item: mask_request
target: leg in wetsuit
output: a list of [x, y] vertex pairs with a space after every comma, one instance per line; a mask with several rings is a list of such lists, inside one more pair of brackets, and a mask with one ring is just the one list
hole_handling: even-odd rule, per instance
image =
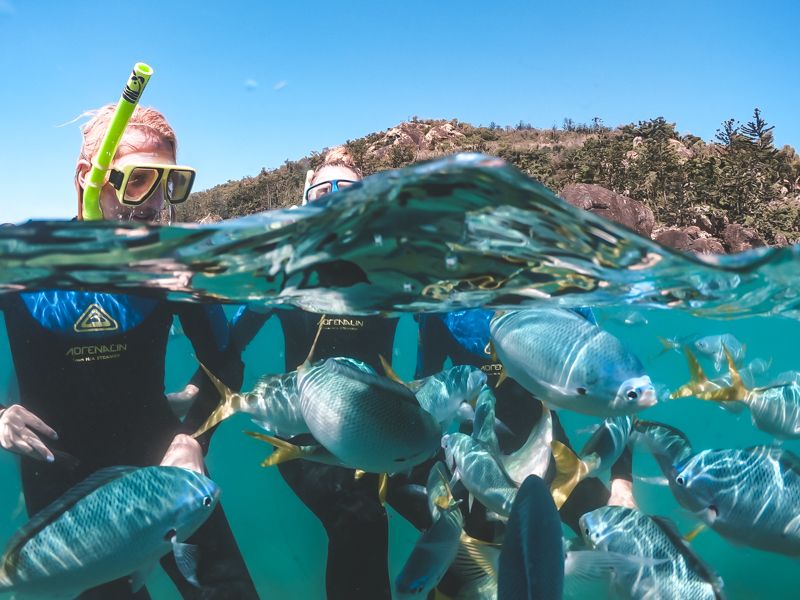
[[391, 593], [386, 556], [388, 545], [388, 523], [386, 513], [378, 498], [378, 477], [368, 473], [356, 481], [353, 470], [300, 460], [279, 465], [280, 472], [293, 491], [319, 519], [325, 528], [329, 540], [326, 578], [327, 600], [383, 599], [391, 600]]

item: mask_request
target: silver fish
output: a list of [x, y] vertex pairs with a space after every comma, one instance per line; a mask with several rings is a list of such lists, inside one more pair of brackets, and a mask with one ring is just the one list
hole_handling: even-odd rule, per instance
[[467, 365], [457, 365], [428, 377], [410, 382], [408, 386], [415, 395], [420, 405], [440, 423], [447, 425], [455, 418], [462, 403], [474, 403], [480, 391], [486, 383], [486, 375], [478, 368]]
[[800, 460], [793, 452], [772, 446], [759, 446], [743, 449], [703, 450], [674, 465], [671, 478], [682, 492], [676, 498], [710, 527], [730, 540], [764, 550], [795, 556], [800, 555]]
[[748, 406], [754, 426], [779, 439], [800, 439], [800, 382], [795, 381], [771, 386], [748, 389], [736, 367], [733, 355], [725, 349], [728, 364], [730, 384], [721, 386], [715, 382], [709, 381], [689, 351], [687, 356], [692, 374], [692, 381], [678, 390], [674, 395], [693, 395], [698, 398], [721, 403], [725, 406]]
[[731, 334], [720, 334], [718, 335], [709, 335], [701, 337], [693, 342], [692, 346], [697, 352], [714, 359], [715, 367], [718, 371], [721, 367], [725, 358], [725, 349], [731, 354], [736, 364], [739, 364], [744, 357], [746, 348], [736, 337]]
[[635, 432], [633, 436], [636, 441], [642, 443], [654, 457], [673, 494], [680, 504], [685, 507], [691, 502], [684, 487], [678, 485], [675, 481], [675, 471], [674, 466], [683, 462], [694, 454], [690, 442], [683, 432], [666, 424], [648, 421], [637, 420], [633, 423]]
[[536, 474], [543, 479], [551, 462], [551, 445], [553, 441], [552, 415], [549, 409], [543, 405], [541, 418], [532, 429], [524, 444], [516, 451], [508, 455], [500, 455], [500, 459], [506, 472], [514, 483], [519, 486], [531, 474]]
[[317, 441], [346, 465], [372, 473], [393, 473], [406, 470], [423, 462], [436, 453], [441, 436], [440, 426], [434, 417], [422, 408], [412, 392], [405, 387], [384, 377], [358, 369], [346, 360], [331, 358], [314, 365], [299, 368], [297, 381], [300, 394], [300, 408], [309, 430]]
[[175, 552], [178, 566], [187, 578], [195, 584], [193, 550], [183, 542], [210, 516], [218, 501], [220, 490], [211, 480], [199, 473], [178, 467], [112, 467], [100, 470], [32, 518], [8, 543], [0, 568], [0, 591], [51, 598], [72, 598], [88, 589], [115, 579], [132, 576], [132, 590], [137, 591], [159, 559], [171, 550]]
[[722, 598], [722, 580], [707, 567], [682, 539], [673, 525], [665, 519], [649, 516], [634, 509], [617, 506], [607, 506], [583, 515], [580, 519], [581, 531], [588, 546], [593, 549], [630, 557], [632, 566], [639, 564], [637, 568], [627, 569], [614, 568], [611, 572], [612, 584], [619, 597], [640, 600], [656, 598], [663, 600], [716, 600]]
[[[220, 394], [220, 404], [193, 436], [197, 437], [224, 420], [237, 413], [244, 413], [252, 416], [254, 422], [266, 431], [278, 436], [289, 437], [310, 433], [300, 409], [299, 394], [297, 383], [297, 371], [281, 374], [261, 376], [250, 392], [242, 393], [235, 392], [229, 388], [203, 366], [203, 368]], [[342, 357], [340, 360], [365, 373], [375, 373], [374, 369], [361, 361]]]
[[475, 425], [472, 437], [462, 433], [454, 433], [443, 436], [441, 442], [447, 463], [456, 476], [460, 479], [467, 491], [491, 511], [506, 518], [510, 515], [511, 508], [517, 492], [517, 487], [498, 461], [499, 450], [494, 430], [494, 398], [483, 395], [476, 408]]
[[456, 557], [459, 547], [464, 521], [457, 503], [453, 498], [447, 483], [445, 466], [438, 462], [432, 469], [428, 478], [427, 489], [433, 524], [418, 540], [404, 566], [397, 578], [395, 586], [399, 598], [425, 598], [430, 591], [437, 586]]
[[549, 406], [603, 417], [633, 414], [657, 403], [654, 387], [639, 359], [626, 349], [618, 339], [571, 311], [553, 308], [503, 313], [493, 318], [490, 324], [491, 342], [508, 375]]
[[580, 453], [581, 459], [585, 461], [593, 460], [593, 472], [609, 468], [617, 461], [627, 446], [631, 431], [633, 419], [629, 416], [607, 417], [599, 426], [586, 443]]

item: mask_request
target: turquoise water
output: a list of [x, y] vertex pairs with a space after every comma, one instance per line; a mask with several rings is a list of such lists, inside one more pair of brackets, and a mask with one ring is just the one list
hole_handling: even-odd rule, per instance
[[[645, 364], [653, 381], [671, 390], [687, 381], [688, 371], [683, 356], [672, 351], [661, 355], [660, 337], [732, 333], [747, 346], [746, 362], [759, 357], [772, 361], [768, 372], [755, 378], [760, 385], [770, 382], [778, 373], [800, 368], [796, 344], [800, 336], [800, 323], [791, 317], [799, 284], [794, 250], [769, 251], [707, 263], [681, 257], [631, 233], [561, 205], [535, 185], [497, 166], [455, 172], [450, 162], [437, 170], [429, 167], [383, 177], [329, 205], [215, 228], [176, 228], [162, 231], [100, 225], [34, 224], [16, 231], [0, 230], [0, 290], [75, 285], [125, 291], [140, 287], [234, 301], [295, 302], [306, 307], [395, 311], [486, 303], [510, 307], [524, 300], [594, 305], [601, 326], [625, 341]], [[254, 581], [265, 598], [324, 599], [325, 538], [322, 527], [286, 486], [276, 470], [259, 467], [269, 447], [242, 434], [250, 420], [239, 415], [223, 423], [215, 435], [206, 464], [223, 491], [222, 502]], [[793, 576], [796, 560], [731, 544], [712, 531], [704, 531], [691, 545], [723, 578], [729, 598], [797, 598]], [[643, 413], [645, 418], [666, 422], [686, 432], [695, 449], [741, 447], [771, 442], [770, 437], [752, 427], [748, 411], [736, 416], [709, 403], [690, 398], [661, 403]], [[355, 260], [369, 276], [369, 287], [317, 290], [313, 281], [300, 287], [295, 276], [304, 266], [321, 264], [333, 257]], [[244, 353], [246, 390], [260, 375], [282, 371], [282, 332], [273, 318]], [[0, 452], [0, 539], [6, 540], [25, 519], [19, 505], [19, 480], [14, 456]], [[633, 492], [642, 511], [672, 518], [685, 533], [697, 523], [678, 505], [667, 488], [636, 480]], [[166, 387], [170, 391], [181, 389], [196, 368], [190, 345], [181, 335], [170, 340]], [[410, 378], [416, 356], [416, 325], [408, 314], [402, 318], [395, 345], [394, 365], [401, 377]], [[413, 528], [390, 509], [390, 573], [396, 576], [416, 537]], [[594, 419], [563, 411], [559, 414], [574, 445], [580, 448]], [[147, 583], [154, 598], [179, 598], [168, 578], [158, 569]], [[0, 397], [4, 398], [12, 366], [3, 330], [0, 334]], [[655, 463], [644, 451], [634, 451], [634, 474], [640, 476], [660, 475]], [[648, 324], [626, 325], [620, 319], [635, 310]], [[120, 241], [120, 231], [140, 244], [134, 248]], [[492, 273], [492, 285], [480, 285], [479, 275]], [[431, 186], [442, 179], [450, 186], [445, 192]], [[783, 447], [800, 452], [799, 442], [785, 442]], [[323, 234], [334, 230], [341, 233], [335, 241]]]

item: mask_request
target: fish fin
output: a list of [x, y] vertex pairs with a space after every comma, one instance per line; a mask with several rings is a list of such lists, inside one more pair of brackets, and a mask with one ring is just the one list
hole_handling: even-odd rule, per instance
[[[472, 438], [477, 441], [486, 445], [493, 450], [498, 449], [498, 443], [495, 431], [495, 423], [494, 398], [489, 400], [480, 402], [476, 408], [473, 424], [473, 429]], [[486, 393], [492, 394], [490, 388], [485, 386]]]
[[554, 439], [551, 443], [551, 450], [555, 461], [556, 475], [551, 484], [550, 489], [556, 506], [559, 510], [566, 501], [578, 483], [585, 478], [589, 471], [588, 467], [569, 447]]
[[474, 500], [474, 495], [470, 492], [469, 491], [468, 498], [468, 511], [472, 513], [472, 509]]
[[508, 517], [499, 514], [491, 511], [486, 511], [486, 517], [487, 521], [493, 521], [503, 523], [508, 523]]
[[695, 355], [688, 347], [684, 347], [684, 353], [686, 357], [690, 373], [690, 381], [679, 388], [670, 394], [669, 398], [673, 399], [693, 396], [697, 393], [704, 391], [710, 383], [710, 381], [704, 372]]
[[119, 479], [139, 469], [139, 467], [125, 466], [114, 466], [100, 469], [81, 482], [71, 488], [56, 500], [36, 514], [24, 525], [17, 532], [9, 541], [4, 552], [0, 568], [6, 575], [11, 576], [15, 574], [19, 553], [24, 545], [34, 536], [57, 519], [65, 512], [86, 496], [107, 483], [114, 480]]
[[586, 580], [604, 579], [613, 573], [635, 573], [645, 567], [650, 567], [669, 562], [669, 559], [658, 559], [635, 556], [600, 550], [579, 550], [566, 552], [564, 572], [565, 576]]
[[683, 536], [683, 540], [688, 543], [692, 542], [699, 534], [707, 528], [706, 523], [701, 523], [694, 527], [690, 532]]
[[437, 462], [432, 468], [429, 474], [426, 487], [427, 493], [436, 496], [431, 498], [432, 503], [440, 510], [450, 510], [459, 504], [454, 498], [446, 476], [444, 463]]
[[690, 570], [697, 572], [705, 581], [711, 583], [715, 594], [715, 598], [722, 597], [721, 591], [722, 581], [718, 575], [689, 545], [685, 538], [681, 537], [673, 521], [664, 517], [652, 516], [651, 519], [664, 533], [679, 551]]
[[695, 394], [697, 398], [716, 402], [745, 401], [749, 391], [744, 384], [740, 374], [736, 367], [733, 357], [725, 345], [722, 345], [727, 361], [731, 382], [730, 386]]
[[496, 350], [491, 340], [489, 340], [484, 348], [484, 353], [488, 355], [493, 362], [498, 362]]
[[302, 458], [302, 452], [298, 446], [284, 440], [258, 432], [245, 431], [244, 433], [249, 436], [255, 438], [273, 445], [275, 449], [261, 464], [262, 467], [273, 466], [294, 460]]
[[460, 563], [458, 570], [464, 575], [464, 571], [477, 570], [477, 578], [487, 575], [497, 578], [498, 569], [498, 562], [501, 545], [480, 540], [474, 538], [462, 531], [460, 538], [459, 548], [454, 564]]
[[220, 396], [220, 402], [218, 406], [192, 436], [196, 438], [242, 409], [244, 396], [235, 392], [220, 380], [208, 369], [201, 363], [200, 365], [217, 390]]
[[355, 469], [354, 472], [354, 480], [358, 481], [359, 480], [366, 474], [366, 472], [360, 469]]
[[180, 572], [188, 582], [197, 587], [201, 587], [196, 575], [198, 556], [198, 546], [184, 543], [177, 542], [173, 537], [172, 545], [176, 564]]
[[306, 368], [311, 364], [316, 348], [317, 344], [323, 328], [326, 315], [322, 314], [319, 321], [317, 330], [314, 339], [310, 348], [308, 354], [302, 364], [298, 366], [298, 370], [302, 368]]
[[504, 368], [501, 372], [495, 385], [495, 389], [499, 388], [506, 380], [508, 377], [507, 372]]
[[650, 477], [638, 475], [633, 475], [634, 479], [639, 482], [651, 485], [662, 486], [668, 486], [669, 482], [667, 478], [663, 476], [656, 476]]
[[408, 384], [400, 378], [394, 370], [391, 364], [383, 357], [385, 356], [379, 354], [379, 360], [387, 378], [408, 388]]
[[387, 473], [381, 473], [378, 477], [378, 496], [381, 506], [385, 506], [388, 492], [388, 483], [389, 477]]
[[157, 563], [153, 563], [133, 573], [130, 578], [131, 591], [135, 593], [139, 591], [143, 586], [155, 567]]
[[668, 352], [673, 350], [678, 351], [681, 346], [680, 342], [675, 339], [670, 339], [662, 337], [657, 337], [662, 346], [662, 349], [656, 357], [660, 356]]

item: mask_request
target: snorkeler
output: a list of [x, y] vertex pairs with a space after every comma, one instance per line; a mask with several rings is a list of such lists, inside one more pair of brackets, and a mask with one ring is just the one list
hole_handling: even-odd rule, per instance
[[[301, 460], [279, 465], [280, 473], [295, 493], [320, 520], [328, 536], [328, 559], [326, 571], [326, 587], [328, 600], [363, 598], [378, 600], [392, 598], [388, 570], [388, 523], [386, 513], [379, 500], [377, 475], [367, 474], [356, 481], [353, 470]], [[351, 357], [362, 361], [381, 372], [380, 356], [391, 357], [398, 319], [375, 316], [322, 315], [295, 309], [261, 313], [245, 308], [234, 319], [232, 349], [242, 352], [273, 313], [280, 321], [285, 341], [285, 370], [290, 372], [303, 363], [314, 344], [313, 359], [319, 360], [331, 357]], [[303, 203], [313, 202], [332, 192], [352, 186], [363, 178], [346, 149], [336, 148], [327, 153], [322, 165], [307, 174]], [[357, 265], [344, 261], [332, 261], [315, 270], [320, 286], [335, 285], [339, 287], [363, 281], [363, 273]]]
[[[177, 314], [199, 360], [234, 387], [241, 384], [243, 365], [224, 352], [229, 342], [228, 325], [220, 306], [169, 302], [155, 298], [74, 290], [45, 290], [2, 297], [2, 305], [19, 388], [19, 401], [0, 411], [0, 446], [21, 456], [22, 485], [28, 514], [35, 514], [98, 469], [118, 465], [172, 465], [204, 472], [203, 452], [209, 441], [208, 436], [199, 443], [188, 435], [205, 419], [218, 400], [208, 380], [200, 381], [200, 390], [183, 424], [173, 413], [164, 394], [165, 352], [173, 316]], [[174, 205], [187, 199], [194, 177], [194, 169], [176, 166], [176, 135], [165, 118], [155, 109], [136, 107], [99, 195], [99, 208], [104, 219], [164, 225], [173, 221]], [[187, 542], [198, 546], [197, 588], [181, 575], [171, 553], [160, 561], [184, 598], [259, 598], [223, 512], [219, 504], [209, 519]], [[82, 128], [83, 142], [75, 174], [79, 220], [83, 218], [83, 198], [89, 169], [115, 109], [111, 104], [100, 109]], [[133, 593], [129, 577], [86, 591], [80, 598], [150, 598], [146, 588]]]

